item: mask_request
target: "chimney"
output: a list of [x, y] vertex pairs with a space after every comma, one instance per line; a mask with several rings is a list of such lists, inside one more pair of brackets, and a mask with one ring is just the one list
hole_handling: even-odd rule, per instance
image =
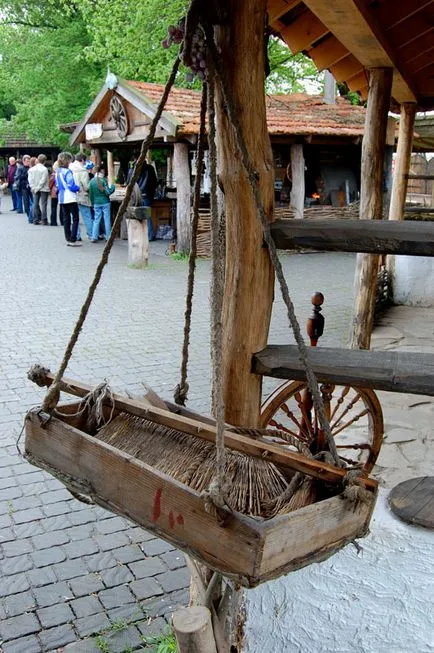
[[324, 81], [324, 99], [327, 104], [336, 104], [336, 83], [335, 79], [331, 73], [327, 70], [325, 70]]

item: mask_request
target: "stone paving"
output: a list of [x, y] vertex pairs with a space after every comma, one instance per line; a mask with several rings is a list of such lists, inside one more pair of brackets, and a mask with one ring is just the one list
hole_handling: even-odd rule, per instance
[[[36, 361], [55, 370], [62, 356], [99, 257], [101, 245], [84, 242], [81, 248], [66, 248], [61, 228], [28, 225], [24, 217], [7, 212], [1, 215], [2, 235], [0, 266], [2, 298], [0, 353], [0, 608], [0, 649], [3, 653], [74, 652], [153, 650], [142, 639], [164, 631], [173, 608], [186, 602], [189, 578], [182, 554], [167, 543], [122, 518], [97, 507], [90, 507], [73, 499], [58, 481], [19, 458], [16, 445], [26, 410], [40, 402], [44, 393], [26, 380], [26, 371]], [[127, 268], [127, 243], [117, 241], [67, 372], [68, 376], [93, 384], [107, 378], [114, 390], [140, 396], [144, 381], [169, 400], [178, 379], [183, 320], [186, 264], [165, 257], [166, 242], [152, 243], [150, 266], [146, 271]], [[319, 289], [325, 294], [326, 332], [321, 342], [325, 346], [345, 346], [349, 327], [355, 256], [335, 254], [282, 255], [282, 262], [302, 325], [310, 312], [310, 294]], [[190, 372], [190, 407], [205, 413], [209, 411], [209, 261], [199, 261], [193, 318]], [[277, 288], [270, 339], [274, 343], [293, 342], [282, 302]], [[391, 409], [395, 430], [402, 423], [399, 400]], [[399, 439], [398, 451], [408, 458]], [[267, 382], [264, 391], [269, 392], [275, 384]]]

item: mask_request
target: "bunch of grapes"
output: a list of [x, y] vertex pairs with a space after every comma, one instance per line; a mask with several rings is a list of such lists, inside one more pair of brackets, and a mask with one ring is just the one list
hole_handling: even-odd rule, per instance
[[[186, 75], [187, 82], [192, 82], [196, 77], [202, 81], [206, 78], [206, 47], [205, 36], [198, 25], [192, 37], [191, 50], [189, 54], [190, 64], [190, 70]], [[173, 44], [179, 44], [183, 42], [185, 34], [185, 18], [183, 18], [177, 26], [169, 25], [167, 38], [162, 41], [162, 46], [167, 49]]]

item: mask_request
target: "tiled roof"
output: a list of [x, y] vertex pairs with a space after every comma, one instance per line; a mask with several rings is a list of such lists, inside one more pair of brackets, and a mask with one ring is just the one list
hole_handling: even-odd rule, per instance
[[[267, 118], [268, 130], [271, 135], [296, 135], [361, 136], [363, 132], [366, 111], [364, 107], [352, 105], [341, 97], [336, 104], [326, 104], [322, 96], [311, 96], [304, 94], [293, 94], [291, 95], [268, 95], [266, 99], [267, 107]], [[179, 123], [178, 133], [189, 135], [198, 134], [201, 92], [192, 90], [177, 88], [172, 88], [165, 108], [166, 112], [172, 114]], [[132, 86], [153, 103], [158, 104], [164, 90], [164, 86], [145, 82], [129, 81], [127, 83]]]
[[57, 146], [50, 144], [46, 144], [42, 143], [32, 140], [26, 136], [21, 134], [1, 133], [0, 136], [0, 149], [9, 149], [38, 148], [56, 148]]

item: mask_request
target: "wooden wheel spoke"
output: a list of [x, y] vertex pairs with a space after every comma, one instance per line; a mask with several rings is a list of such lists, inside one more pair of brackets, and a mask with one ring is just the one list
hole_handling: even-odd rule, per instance
[[298, 433], [294, 431], [293, 431], [280, 422], [276, 421], [275, 419], [271, 419], [269, 422], [268, 426], [272, 426], [272, 427], [289, 434], [290, 435], [298, 439], [300, 439], [306, 442], [307, 442], [307, 439]]
[[344, 401], [346, 396], [350, 390], [350, 386], [345, 386], [342, 390], [342, 391], [339, 398], [337, 398], [335, 407], [334, 408], [330, 416], [330, 421], [333, 419], [340, 406], [341, 406]]
[[283, 403], [280, 407], [280, 408], [292, 422], [296, 425], [299, 430], [299, 433], [295, 436], [297, 437], [305, 435], [305, 436], [309, 435], [303, 427], [302, 423], [298, 420], [294, 414], [289, 408], [286, 403]]
[[314, 432], [312, 427], [311, 418], [308, 413], [305, 404], [301, 395], [299, 392], [294, 394], [295, 401], [296, 400], [303, 417], [303, 423], [307, 429], [309, 433], [310, 438], [314, 439]]
[[361, 396], [360, 392], [357, 392], [353, 399], [349, 402], [342, 412], [335, 420], [330, 426], [333, 431], [333, 428], [337, 426], [341, 421], [350, 411], [361, 398]]
[[339, 458], [343, 461], [353, 466], [354, 467], [363, 467], [363, 462], [354, 460], [350, 458], [349, 458], [339, 455]]
[[353, 418], [342, 425], [337, 429], [336, 430], [332, 430], [332, 433], [334, 437], [339, 433], [356, 422], [362, 417], [369, 413], [369, 410], [370, 409], [366, 408], [363, 410], [355, 416]]

